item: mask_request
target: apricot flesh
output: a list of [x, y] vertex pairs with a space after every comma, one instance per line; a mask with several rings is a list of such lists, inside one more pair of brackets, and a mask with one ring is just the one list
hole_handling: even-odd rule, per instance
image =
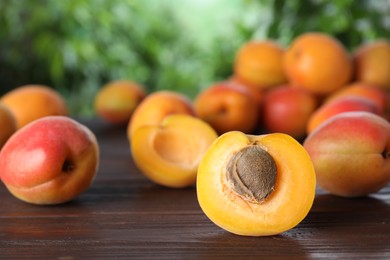
[[[301, 144], [289, 135], [280, 133], [276, 133], [261, 135], [247, 135], [238, 131], [231, 131], [220, 136], [209, 148], [199, 166], [197, 178], [197, 197], [201, 208], [208, 218], [218, 226], [234, 234], [248, 236], [265, 236], [278, 234], [286, 231], [298, 225], [306, 216], [310, 210], [315, 197], [316, 179], [313, 165], [308, 154]], [[236, 189], [232, 189], [227, 172], [228, 167], [235, 155], [252, 146], [265, 151], [274, 161], [276, 168], [276, 178], [274, 187], [263, 199], [255, 200], [244, 196]], [[253, 166], [253, 159], [249, 160]], [[255, 186], [247, 186], [250, 188]]]
[[145, 176], [154, 182], [163, 186], [174, 188], [180, 188], [193, 185], [196, 180], [198, 166], [204, 154], [213, 141], [217, 138], [217, 134], [212, 127], [201, 119], [189, 115], [181, 114], [175, 114], [166, 117], [162, 122], [156, 125], [148, 125], [142, 126], [135, 130], [130, 142], [132, 155], [135, 163]]

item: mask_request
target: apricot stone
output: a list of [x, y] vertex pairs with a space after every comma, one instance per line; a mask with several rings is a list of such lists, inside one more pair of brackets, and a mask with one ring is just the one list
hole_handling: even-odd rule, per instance
[[289, 135], [280, 133], [276, 133], [261, 135], [248, 135], [238, 131], [231, 131], [220, 136], [208, 149], [199, 166], [197, 178], [197, 196], [201, 208], [208, 218], [220, 227], [235, 234], [249, 236], [264, 236], [282, 233], [298, 225], [306, 216], [310, 210], [314, 200], [316, 187], [316, 179], [313, 165], [308, 154], [301, 144]]

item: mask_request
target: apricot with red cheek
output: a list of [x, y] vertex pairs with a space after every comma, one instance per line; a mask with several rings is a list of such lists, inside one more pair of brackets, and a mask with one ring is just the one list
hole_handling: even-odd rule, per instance
[[318, 127], [325, 121], [333, 116], [344, 112], [359, 111], [364, 111], [380, 115], [382, 115], [379, 106], [371, 100], [366, 98], [353, 96], [348, 96], [344, 97], [339, 98], [324, 104], [317, 109], [317, 110], [313, 112], [308, 121], [307, 128], [307, 133], [309, 134], [315, 130]]
[[355, 197], [364, 196], [377, 191], [387, 185], [390, 180], [390, 123], [381, 117], [372, 113], [366, 112], [346, 112], [335, 116], [327, 120], [308, 136], [303, 145], [308, 152], [313, 162], [315, 169], [319, 186], [330, 193], [336, 195], [346, 197]]

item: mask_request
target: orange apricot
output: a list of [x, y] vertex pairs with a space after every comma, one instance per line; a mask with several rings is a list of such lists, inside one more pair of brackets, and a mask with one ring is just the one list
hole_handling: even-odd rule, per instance
[[217, 134], [212, 127], [201, 119], [189, 115], [181, 114], [166, 116], [160, 124], [142, 126], [136, 129], [132, 136], [131, 145], [131, 151], [135, 163], [142, 172], [151, 180], [158, 184], [173, 188], [181, 188], [195, 184], [198, 166], [206, 151], [213, 141], [217, 138]]
[[328, 34], [316, 32], [310, 32], [301, 35], [294, 40], [286, 51], [284, 58], [284, 67], [290, 83], [295, 86], [304, 88], [313, 93], [320, 96], [328, 95], [345, 85], [351, 80], [353, 71], [353, 64], [349, 53], [337, 39]]
[[355, 79], [369, 84], [372, 84], [387, 90], [390, 91], [390, 42], [386, 40], [378, 40], [363, 44], [353, 52], [354, 63], [355, 69]]
[[265, 236], [278, 234], [286, 231], [298, 225], [308, 214], [313, 204], [316, 188], [316, 178], [313, 165], [308, 154], [301, 144], [289, 135], [281, 133], [276, 133], [261, 135], [247, 135], [238, 131], [231, 131], [220, 136], [209, 148], [199, 166], [197, 178], [197, 197], [201, 208], [208, 218], [218, 226], [234, 234], [249, 236]]
[[260, 89], [270, 88], [277, 85], [285, 83], [287, 81], [283, 67], [283, 60], [284, 50], [277, 42], [270, 40], [253, 40], [242, 45], [236, 54], [234, 65], [234, 74], [237, 79], [245, 84], [248, 84], [256, 87]]
[[223, 82], [215, 83], [202, 91], [197, 95], [194, 101], [194, 108], [197, 116], [207, 122], [220, 134], [224, 133], [228, 131], [236, 130], [251, 134], [255, 129], [258, 123], [259, 107], [257, 100], [250, 90], [240, 85], [235, 84], [229, 81], [225, 81]]
[[167, 116], [173, 114], [183, 114], [194, 115], [194, 110], [191, 101], [183, 94], [177, 92], [166, 90], [161, 90], [150, 94], [138, 105], [133, 114], [128, 124], [127, 133], [128, 139], [130, 139], [135, 130], [140, 127], [146, 125], [157, 125]]
[[55, 115], [68, 116], [68, 109], [64, 98], [59, 92], [47, 86], [39, 85], [23, 85], [8, 92], [1, 97], [0, 102], [7, 106], [8, 108], [14, 116], [17, 123], [17, 127], [18, 129], [31, 122], [42, 117]]
[[95, 97], [94, 103], [94, 107], [97, 114], [105, 120], [114, 124], [119, 124], [128, 123], [131, 116], [137, 106], [143, 100], [146, 95], [144, 88], [140, 85], [132, 81], [126, 80], [117, 80], [109, 83], [103, 86], [97, 93]]
[[0, 126], [1, 124], [0, 133], [0, 150], [6, 142], [13, 133], [17, 130], [16, 127], [16, 121], [13, 115], [9, 109], [5, 106], [0, 103]]

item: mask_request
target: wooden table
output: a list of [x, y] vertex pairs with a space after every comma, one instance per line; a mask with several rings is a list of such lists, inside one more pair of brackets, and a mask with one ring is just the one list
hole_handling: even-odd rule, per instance
[[318, 190], [312, 210], [303, 222], [293, 229], [277, 236], [265, 237], [245, 237], [231, 234], [214, 225], [202, 212], [197, 201], [195, 188], [171, 189], [159, 186], [146, 179], [135, 167], [131, 157], [124, 127], [114, 127], [97, 120], [81, 120], [95, 132], [99, 142], [101, 153], [100, 167], [95, 181], [89, 190], [73, 201], [62, 205], [52, 206], [35, 206], [22, 202], [10, 195], [3, 185], [0, 186], [0, 259], [89, 259], [144, 258], [173, 259], [246, 258], [277, 259], [282, 258], [291, 259], [332, 258], [343, 259], [354, 258], [365, 259], [369, 258], [390, 259], [390, 187], [368, 197], [356, 199], [346, 199], [333, 196]]

